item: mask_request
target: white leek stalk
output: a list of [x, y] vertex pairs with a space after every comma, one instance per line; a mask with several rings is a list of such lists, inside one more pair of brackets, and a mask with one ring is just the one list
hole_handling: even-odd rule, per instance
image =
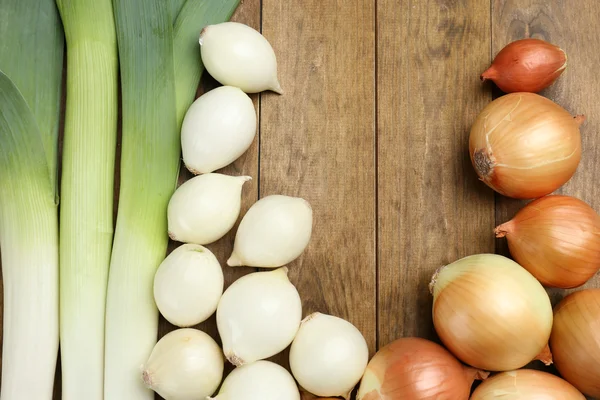
[[65, 30], [67, 46], [67, 88], [61, 190], [60, 236], [60, 312], [62, 388], [62, 400], [103, 400], [105, 310], [108, 273], [113, 235], [113, 210], [114, 166], [117, 130], [117, 85], [118, 69], [116, 36], [111, 0], [57, 0]]
[[0, 248], [4, 291], [2, 353], [2, 376], [0, 386], [0, 400], [25, 399], [50, 400], [52, 396], [58, 351], [58, 233], [57, 210], [55, 199], [57, 170], [58, 128], [63, 59], [64, 39], [59, 17], [54, 0], [1, 0], [0, 5], [0, 108]]
[[58, 218], [55, 197], [41, 135], [31, 112], [22, 96], [7, 76], [0, 72], [0, 170], [0, 240], [4, 289], [2, 380], [0, 399], [5, 400], [28, 399], [51, 400], [58, 348]]
[[200, 76], [197, 36], [203, 25], [227, 20], [240, 0], [188, 0], [179, 13], [173, 34], [169, 9], [171, 5], [162, 0], [114, 0], [122, 84], [123, 132], [119, 207], [110, 269], [106, 316], [105, 367], [105, 398], [112, 400], [151, 400], [154, 394], [144, 386], [140, 376], [140, 367], [148, 358], [157, 340], [158, 312], [153, 299], [153, 279], [156, 271], [165, 256], [168, 239], [167, 230], [167, 207], [169, 199], [176, 187], [180, 156], [179, 124], [192, 101]]

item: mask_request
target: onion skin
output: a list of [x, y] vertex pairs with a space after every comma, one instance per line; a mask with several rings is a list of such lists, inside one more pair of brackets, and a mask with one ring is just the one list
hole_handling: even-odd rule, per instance
[[549, 195], [533, 201], [518, 212], [512, 220], [497, 227], [495, 231], [497, 237], [506, 237], [511, 254], [516, 261], [533, 275], [545, 286], [561, 288], [572, 288], [584, 285], [600, 268], [600, 216], [586, 203], [574, 197], [558, 195]]
[[554, 323], [550, 343], [555, 359], [555, 366], [563, 377], [583, 393], [594, 398], [600, 398], [600, 289], [587, 289], [572, 293], [564, 298], [555, 308]]
[[515, 41], [504, 47], [496, 56], [491, 65], [480, 77], [482, 81], [491, 80], [505, 93], [520, 92], [531, 92], [536, 93], [550, 86], [564, 71], [567, 65], [567, 56], [564, 50], [557, 46], [539, 39], [528, 38]]
[[581, 158], [581, 138], [579, 127], [586, 118], [582, 116], [573, 117], [563, 108], [545, 97], [532, 93], [519, 92], [505, 95], [493, 101], [484, 108], [476, 119], [471, 129], [469, 143], [471, 161], [480, 179], [497, 192], [508, 197], [523, 199], [534, 199], [551, 193], [566, 183], [575, 173]]
[[440, 345], [425, 339], [411, 337], [398, 339], [382, 348], [371, 360], [363, 377], [356, 400], [468, 400], [472, 384], [475, 379], [485, 379], [489, 373], [464, 366], [453, 355]]
[[498, 399], [503, 400], [585, 400], [585, 397], [573, 386], [566, 381], [554, 375], [545, 372], [528, 369], [523, 369], [514, 371], [504, 372], [489, 378], [476, 388], [470, 400], [494, 400]]
[[479, 254], [461, 259], [438, 270], [431, 281], [430, 288], [434, 296], [433, 305], [433, 320], [435, 329], [444, 345], [461, 361], [476, 368], [489, 371], [508, 371], [521, 368], [535, 359], [550, 365], [551, 357], [547, 345], [551, 331], [553, 318], [551, 302], [543, 286], [528, 272], [515, 262], [503, 256], [492, 254]]

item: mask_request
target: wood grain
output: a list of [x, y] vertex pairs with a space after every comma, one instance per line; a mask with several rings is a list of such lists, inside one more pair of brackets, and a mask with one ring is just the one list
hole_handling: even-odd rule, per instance
[[[374, 125], [375, 61], [374, 0], [361, 0], [342, 3], [331, 0], [313, 0], [293, 1], [263, 0], [263, 33], [271, 42], [278, 56], [279, 76], [285, 95], [265, 94], [262, 98], [261, 109], [260, 196], [279, 194], [303, 197], [312, 204], [314, 216], [314, 226], [311, 242], [303, 255], [289, 265], [291, 281], [297, 286], [302, 299], [304, 316], [316, 311], [342, 317], [354, 324], [364, 334], [372, 354], [375, 349], [376, 322], [375, 205], [375, 136]], [[287, 362], [285, 353], [277, 359], [283, 363]]]
[[[579, 0], [568, 2], [557, 0], [548, 1], [540, 0], [495, 0], [493, 4], [492, 25], [492, 50], [493, 56], [510, 42], [519, 39], [529, 37], [539, 38], [555, 44], [564, 49], [568, 56], [568, 65], [566, 70], [553, 85], [540, 93], [556, 102], [572, 114], [585, 114], [588, 121], [581, 127], [582, 141], [582, 159], [577, 171], [571, 180], [555, 193], [574, 196], [589, 203], [596, 211], [600, 211], [600, 185], [596, 184], [600, 176], [600, 138], [597, 134], [600, 130], [600, 109], [597, 105], [597, 98], [600, 91], [600, 80], [594, 66], [600, 65], [600, 54], [597, 50], [600, 39], [600, 27], [598, 23], [598, 3], [594, 0]], [[528, 202], [509, 199], [499, 195], [496, 198], [496, 223], [502, 223], [512, 218], [521, 207]], [[571, 291], [548, 289], [554, 304]], [[506, 240], [499, 240], [497, 244], [498, 252], [509, 255]], [[600, 287], [600, 275], [596, 275], [583, 287]], [[496, 96], [502, 94], [496, 90]]]
[[416, 335], [427, 338], [434, 338], [431, 314], [432, 299], [427, 287], [435, 269], [467, 255], [494, 250], [493, 228], [494, 218], [493, 194], [478, 182], [469, 160], [468, 149], [468, 131], [476, 115], [492, 96], [482, 89], [478, 77], [481, 69], [489, 62], [490, 30], [490, 3], [477, 0], [453, 1], [447, 0], [423, 1], [381, 0], [378, 4], [378, 116], [378, 181], [379, 265], [378, 326], [380, 347], [400, 337]]

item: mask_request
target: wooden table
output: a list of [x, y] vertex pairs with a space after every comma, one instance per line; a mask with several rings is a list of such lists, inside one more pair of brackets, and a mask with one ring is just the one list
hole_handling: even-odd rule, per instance
[[[600, 34], [598, 0], [243, 0], [233, 19], [258, 28], [272, 44], [278, 56], [280, 81], [286, 94], [282, 96], [271, 93], [253, 96], [261, 130], [250, 150], [222, 173], [251, 175], [254, 179], [244, 187], [242, 215], [258, 198], [275, 193], [304, 197], [313, 205], [315, 226], [312, 241], [303, 256], [289, 265], [290, 277], [302, 296], [305, 315], [317, 311], [346, 318], [362, 331], [373, 355], [378, 348], [399, 337], [415, 335], [435, 339], [431, 316], [431, 297], [426, 287], [435, 269], [464, 256], [484, 252], [508, 253], [504, 240], [494, 240], [493, 226], [511, 218], [524, 203], [503, 198], [479, 182], [469, 161], [467, 143], [470, 126], [479, 111], [498, 94], [478, 78], [496, 53], [510, 41], [526, 37], [539, 37], [565, 48], [570, 64], [555, 85], [542, 93], [575, 114], [585, 114], [588, 122], [582, 127], [583, 157], [578, 172], [559, 192], [579, 197], [600, 211], [600, 117], [599, 96]], [[225, 261], [231, 252], [235, 230], [210, 248], [224, 265], [227, 284], [255, 269], [225, 267]], [[215, 317], [198, 327], [216, 336]], [[202, 86], [205, 91], [216, 85], [205, 75]], [[174, 328], [161, 320], [160, 335]], [[566, 292], [551, 290], [554, 303]], [[600, 287], [598, 275], [585, 286]], [[273, 358], [286, 365], [286, 352]]]
[[[505, 240], [494, 240], [494, 225], [507, 221], [526, 203], [499, 196], [477, 179], [468, 156], [468, 134], [476, 115], [499, 93], [478, 79], [496, 53], [510, 41], [527, 37], [543, 38], [564, 48], [570, 59], [565, 73], [544, 94], [574, 114], [585, 114], [588, 122], [582, 127], [583, 157], [576, 175], [559, 192], [579, 197], [600, 212], [600, 112], [599, 101], [600, 29], [597, 0], [261, 0], [243, 0], [233, 19], [260, 29], [276, 50], [284, 96], [267, 93], [255, 97], [261, 131], [250, 151], [223, 172], [255, 177], [244, 189], [244, 211], [260, 197], [277, 193], [304, 197], [313, 205], [315, 226], [311, 243], [302, 257], [289, 265], [290, 277], [302, 296], [305, 315], [318, 310], [345, 318], [360, 328], [372, 352], [396, 338], [415, 335], [436, 340], [431, 317], [432, 298], [427, 286], [435, 269], [464, 256], [486, 252], [508, 254]], [[211, 248], [224, 263], [232, 248], [235, 230]], [[247, 268], [225, 268], [227, 284], [254, 269]], [[199, 327], [216, 334], [214, 318]], [[554, 304], [564, 296], [564, 291], [550, 290]], [[600, 287], [599, 275], [585, 287]], [[285, 364], [287, 353], [273, 358]], [[161, 334], [173, 328], [164, 321]]]

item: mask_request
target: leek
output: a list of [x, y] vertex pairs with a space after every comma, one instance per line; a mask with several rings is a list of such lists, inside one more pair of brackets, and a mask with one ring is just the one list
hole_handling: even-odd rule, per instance
[[19, 90], [33, 114], [42, 138], [53, 188], [56, 188], [59, 116], [64, 48], [64, 37], [58, 12], [54, 0], [0, 0], [0, 61], [0, 68]]
[[116, 34], [111, 0], [57, 0], [65, 31], [67, 46], [67, 89], [61, 189], [60, 238], [60, 320], [61, 342], [62, 398], [66, 400], [72, 399], [103, 400], [104, 344], [106, 294], [113, 234], [113, 209], [114, 167], [117, 131], [118, 93], [118, 66]]
[[192, 102], [199, 83], [202, 67], [200, 61], [198, 40], [201, 29], [208, 24], [223, 22], [229, 19], [239, 0], [188, 0], [181, 10], [173, 29], [169, 4], [158, 0], [114, 0], [121, 70], [123, 123], [120, 191], [117, 222], [111, 262], [107, 303], [105, 377], [105, 398], [112, 400], [153, 399], [153, 393], [142, 384], [139, 367], [146, 362], [157, 339], [158, 315], [152, 292], [154, 274], [165, 256], [168, 242], [166, 212], [169, 199], [176, 187], [180, 158], [179, 126], [185, 112]]
[[105, 398], [112, 400], [153, 399], [153, 393], [142, 384], [140, 367], [146, 362], [157, 339], [158, 317], [152, 294], [152, 283], [156, 269], [165, 256], [168, 240], [166, 221], [166, 210], [169, 199], [176, 186], [179, 160], [179, 139], [175, 116], [175, 103], [172, 26], [168, 4], [163, 0], [114, 0], [122, 84], [122, 148], [120, 176], [120, 190], [116, 228], [110, 270], [107, 305], [106, 327]]
[[34, 115], [17, 88], [5, 74], [0, 72], [0, 245], [2, 249], [2, 270], [4, 285], [2, 380], [0, 398], [4, 400], [21, 399], [51, 400], [58, 347], [58, 216], [51, 176], [42, 139]]
[[54, 0], [0, 0], [0, 115], [0, 241], [4, 290], [3, 321], [1, 399], [51, 399], [58, 352], [58, 235], [56, 197], [58, 133], [64, 38]]
[[180, 127], [187, 110], [194, 100], [203, 70], [200, 53], [199, 38], [201, 30], [208, 25], [224, 22], [230, 19], [241, 0], [222, 0], [218, 1], [204, 0], [188, 0], [181, 10], [174, 26], [174, 35], [175, 45], [174, 50], [177, 120]]

